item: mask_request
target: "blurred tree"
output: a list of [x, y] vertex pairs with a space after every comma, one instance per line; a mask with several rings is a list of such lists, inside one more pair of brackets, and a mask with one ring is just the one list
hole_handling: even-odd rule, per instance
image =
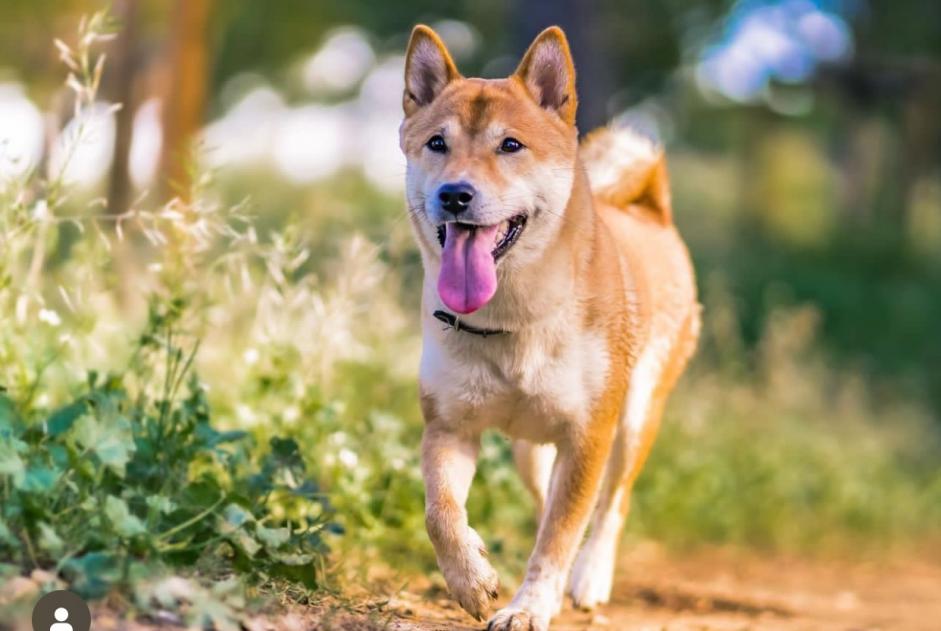
[[219, 0], [216, 20], [221, 28], [220, 40], [216, 52], [212, 84], [217, 91], [225, 81], [240, 73], [255, 72], [274, 80], [284, 72], [286, 66], [295, 61], [301, 53], [314, 49], [326, 30], [337, 24], [336, 9], [342, 3], [312, 2], [308, 0], [279, 0], [275, 2], [246, 2], [242, 0]]
[[874, 219], [880, 229], [889, 227], [899, 240], [905, 232], [914, 189], [921, 178], [931, 177], [941, 161], [941, 53], [941, 4], [932, 0], [900, 0], [892, 4], [875, 2], [864, 5], [853, 23], [857, 49], [851, 60], [826, 70], [818, 83], [824, 94], [836, 97], [840, 107], [839, 128], [842, 132], [840, 139], [846, 193], [844, 197], [846, 214], [851, 217]]
[[120, 28], [110, 55], [111, 64], [105, 77], [105, 96], [109, 101], [123, 104], [117, 114], [114, 153], [109, 181], [108, 194], [108, 211], [113, 214], [120, 214], [127, 210], [132, 193], [129, 170], [129, 160], [132, 137], [133, 118], [137, 103], [134, 97], [134, 82], [139, 64], [138, 0], [116, 0], [113, 7], [114, 17], [118, 20]]
[[610, 49], [605, 46], [599, 46], [596, 37], [603, 32], [603, 24], [607, 16], [602, 6], [602, 0], [517, 0], [515, 10], [515, 46], [521, 55], [540, 31], [552, 25], [559, 25], [566, 31], [575, 62], [579, 100], [577, 119], [579, 129], [584, 133], [604, 123], [607, 118], [607, 102], [612, 94], [612, 74], [610, 70]]
[[646, 0], [514, 0], [514, 52], [520, 54], [539, 31], [553, 24], [560, 25], [569, 36], [578, 76], [579, 102], [578, 125], [583, 133], [606, 123], [615, 115], [649, 97], [661, 94], [682, 62], [684, 38], [693, 27], [703, 29], [722, 16], [731, 4], [730, 0], [711, 0], [693, 5], [676, 0], [653, 2]]
[[19, 72], [15, 78], [25, 82], [43, 98], [48, 98], [48, 93], [58, 89], [62, 82], [62, 71], [52, 40], [55, 36], [71, 43], [79, 16], [90, 11], [87, 0], [4, 0], [0, 5], [0, 70]]
[[189, 191], [189, 176], [192, 166], [191, 143], [202, 124], [206, 101], [210, 50], [208, 39], [213, 0], [177, 0], [169, 28], [163, 109], [163, 146], [160, 171], [160, 182], [164, 189], [165, 197], [176, 194], [186, 198]]
[[480, 52], [471, 59], [461, 60], [460, 69], [466, 74], [477, 74], [490, 57], [506, 51], [509, 45], [507, 23], [508, 3], [498, 0], [466, 0], [447, 2], [436, 0], [409, 0], [405, 2], [388, 2], [377, 0], [349, 0], [345, 2], [311, 2], [307, 0], [280, 0], [275, 3], [246, 2], [239, 0], [220, 0], [219, 21], [224, 25], [213, 76], [213, 84], [216, 89], [237, 73], [254, 72], [261, 74], [274, 83], [284, 83], [285, 69], [305, 55], [314, 51], [329, 30], [341, 25], [356, 25], [373, 35], [373, 43], [381, 53], [403, 54], [410, 29], [419, 22], [432, 24], [440, 20], [451, 19], [466, 21], [482, 36], [486, 57]]

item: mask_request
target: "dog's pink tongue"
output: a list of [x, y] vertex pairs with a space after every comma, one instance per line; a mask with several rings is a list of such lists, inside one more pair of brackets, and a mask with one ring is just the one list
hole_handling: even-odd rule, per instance
[[472, 228], [449, 222], [446, 226], [446, 235], [437, 287], [439, 295], [446, 306], [457, 313], [466, 314], [478, 310], [490, 301], [497, 289], [497, 282], [494, 258], [491, 253], [494, 246], [498, 225]]

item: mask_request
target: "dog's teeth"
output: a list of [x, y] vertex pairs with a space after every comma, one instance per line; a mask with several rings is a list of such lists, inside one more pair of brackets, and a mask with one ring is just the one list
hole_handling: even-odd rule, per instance
[[508, 220], [501, 223], [501, 224], [497, 232], [496, 243], [500, 243], [507, 237], [509, 230], [509, 224]]

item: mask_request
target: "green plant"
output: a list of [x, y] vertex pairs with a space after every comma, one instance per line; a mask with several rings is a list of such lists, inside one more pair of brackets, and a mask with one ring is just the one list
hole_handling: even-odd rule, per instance
[[52, 411], [21, 404], [0, 388], [0, 558], [6, 561], [5, 573], [44, 568], [67, 579], [74, 590], [88, 597], [100, 597], [116, 586], [129, 590], [141, 579], [196, 567], [204, 578], [215, 579], [235, 571], [253, 583], [283, 578], [314, 588], [323, 579], [324, 529], [330, 527], [330, 506], [307, 472], [295, 441], [272, 437], [267, 453], [260, 455], [246, 431], [219, 431], [213, 427], [204, 389], [190, 370], [196, 347], [187, 352], [174, 340], [182, 305], [174, 302], [169, 310], [155, 307], [126, 372], [107, 375], [89, 373], [87, 382], [73, 401]]

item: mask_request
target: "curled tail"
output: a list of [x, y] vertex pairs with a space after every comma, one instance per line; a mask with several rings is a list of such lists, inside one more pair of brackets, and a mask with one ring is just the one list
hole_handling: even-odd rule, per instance
[[581, 142], [580, 155], [587, 170], [593, 194], [603, 202], [626, 211], [640, 211], [665, 225], [672, 224], [672, 215], [669, 185], [664, 152], [660, 145], [628, 127], [603, 127], [592, 132]]

